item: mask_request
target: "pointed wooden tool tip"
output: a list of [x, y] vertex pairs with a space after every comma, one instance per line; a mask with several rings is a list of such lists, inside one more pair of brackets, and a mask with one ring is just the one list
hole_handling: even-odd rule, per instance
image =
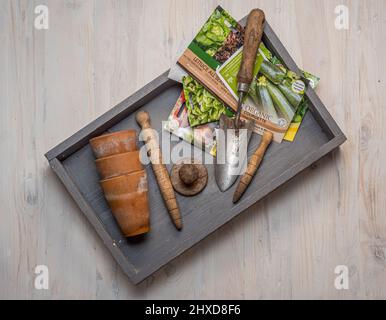
[[234, 204], [238, 202], [241, 196], [241, 194], [237, 193], [235, 193], [233, 197], [233, 202]]
[[175, 226], [176, 227], [178, 231], [182, 230], [183, 225], [182, 224], [182, 219], [177, 219], [173, 221]]

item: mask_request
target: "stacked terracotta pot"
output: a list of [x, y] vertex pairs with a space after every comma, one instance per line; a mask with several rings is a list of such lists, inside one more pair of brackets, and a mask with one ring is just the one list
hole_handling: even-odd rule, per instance
[[90, 143], [96, 157], [97, 158], [95, 162], [101, 179], [100, 183], [107, 201], [119, 225], [125, 236], [129, 237], [145, 233], [149, 231], [149, 217], [148, 196], [147, 175], [140, 161], [139, 152], [137, 148], [136, 130], [126, 130], [107, 134], [91, 139]]

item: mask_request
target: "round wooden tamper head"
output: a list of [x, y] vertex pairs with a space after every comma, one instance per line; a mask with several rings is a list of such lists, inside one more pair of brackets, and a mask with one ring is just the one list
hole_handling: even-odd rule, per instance
[[173, 187], [177, 192], [185, 196], [193, 196], [199, 193], [206, 187], [208, 179], [208, 175], [206, 167], [198, 161], [194, 159], [184, 159], [173, 166], [170, 174]]

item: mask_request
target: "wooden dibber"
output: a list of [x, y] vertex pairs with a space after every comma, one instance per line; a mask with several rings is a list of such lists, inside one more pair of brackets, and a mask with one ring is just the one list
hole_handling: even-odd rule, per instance
[[179, 209], [172, 184], [166, 167], [163, 162], [162, 155], [157, 139], [155, 136], [154, 131], [151, 127], [149, 114], [145, 111], [139, 111], [136, 115], [136, 120], [142, 129], [142, 133], [151, 162], [154, 173], [170, 216], [175, 226], [178, 230], [182, 230], [182, 221]]
[[255, 151], [251, 157], [248, 163], [247, 170], [240, 179], [240, 180], [233, 197], [233, 203], [236, 203], [241, 197], [249, 185], [257, 170], [263, 158], [266, 151], [272, 140], [273, 136], [272, 132], [264, 131], [259, 147]]

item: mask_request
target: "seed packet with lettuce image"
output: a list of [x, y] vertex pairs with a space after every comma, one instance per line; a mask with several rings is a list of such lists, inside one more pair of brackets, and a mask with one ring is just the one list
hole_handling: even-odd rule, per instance
[[228, 109], [224, 104], [215, 97], [199, 83], [189, 76], [185, 76], [183, 79], [183, 87], [184, 95], [186, 100], [186, 104], [188, 112], [188, 117], [189, 123], [191, 127], [211, 122], [218, 121], [220, 117], [224, 113], [229, 116], [233, 116], [233, 112]]
[[222, 82], [216, 73], [216, 69], [219, 67], [243, 45], [244, 39], [244, 28], [222, 8], [219, 5], [214, 11], [184, 52], [177, 61], [178, 64], [210, 92], [218, 98], [228, 106], [235, 110], [237, 105], [237, 101], [227, 89]]

